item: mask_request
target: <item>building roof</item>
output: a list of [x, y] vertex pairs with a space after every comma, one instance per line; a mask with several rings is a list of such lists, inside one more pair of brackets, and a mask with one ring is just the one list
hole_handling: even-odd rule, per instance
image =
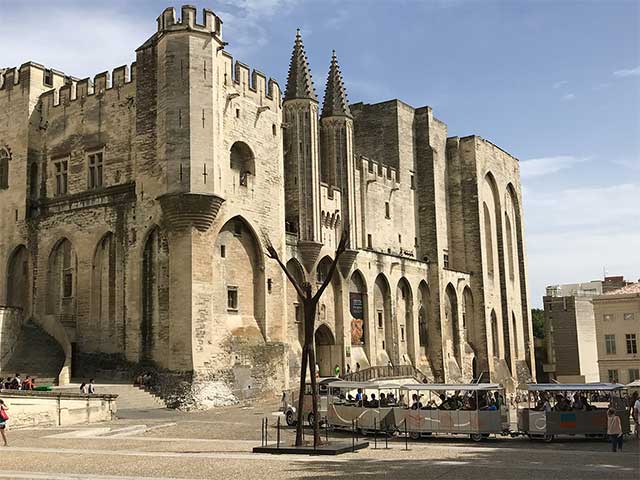
[[348, 104], [346, 92], [341, 72], [337, 60], [335, 51], [334, 49], [332, 56], [324, 97], [322, 112], [322, 117], [337, 116], [345, 116], [352, 117], [351, 112]]
[[309, 99], [317, 102], [317, 98], [301, 36], [299, 30], [297, 30], [288, 74], [287, 83], [285, 91], [284, 100], [301, 99]]
[[607, 296], [612, 295], [637, 294], [640, 294], [640, 282], [635, 282], [637, 283], [632, 283], [625, 286], [621, 288], [608, 292], [603, 295]]

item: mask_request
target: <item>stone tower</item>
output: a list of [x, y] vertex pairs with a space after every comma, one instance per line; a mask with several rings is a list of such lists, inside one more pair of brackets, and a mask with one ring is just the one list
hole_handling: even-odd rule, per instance
[[287, 228], [291, 231], [299, 233], [299, 239], [303, 242], [317, 243], [321, 241], [320, 234], [320, 175], [318, 137], [318, 101], [315, 91], [301, 36], [298, 29], [290, 64], [283, 105], [283, 112], [285, 125], [284, 148], [286, 215]]
[[336, 188], [341, 191], [341, 206], [342, 224], [348, 226], [350, 230], [350, 244], [352, 248], [356, 248], [357, 224], [355, 217], [354, 159], [353, 150], [353, 118], [348, 103], [342, 76], [334, 50], [332, 56], [326, 87], [320, 123], [321, 155], [321, 180], [329, 185], [329, 189]]

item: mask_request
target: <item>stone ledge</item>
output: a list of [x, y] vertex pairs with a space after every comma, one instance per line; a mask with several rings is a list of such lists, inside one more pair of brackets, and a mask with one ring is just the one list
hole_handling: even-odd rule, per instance
[[75, 400], [80, 399], [93, 399], [114, 400], [119, 396], [116, 394], [85, 394], [65, 392], [47, 391], [34, 391], [5, 389], [0, 389], [0, 394], [4, 398], [46, 398], [69, 399]]

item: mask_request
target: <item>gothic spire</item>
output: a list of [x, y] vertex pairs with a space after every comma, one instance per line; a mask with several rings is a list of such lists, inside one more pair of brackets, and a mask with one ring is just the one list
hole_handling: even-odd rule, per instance
[[317, 98], [314, 87], [307, 59], [299, 28], [296, 33], [296, 37], [290, 63], [284, 100], [301, 99], [309, 99], [317, 102]]
[[326, 87], [321, 117], [336, 116], [346, 116], [351, 117], [351, 114], [347, 99], [346, 92], [339, 66], [337, 60], [335, 51], [334, 49], [332, 56]]

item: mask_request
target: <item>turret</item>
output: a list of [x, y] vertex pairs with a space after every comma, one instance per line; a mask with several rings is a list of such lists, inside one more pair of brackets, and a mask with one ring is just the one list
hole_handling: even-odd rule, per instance
[[319, 242], [321, 238], [320, 225], [320, 178], [318, 136], [318, 102], [300, 33], [298, 29], [296, 36], [290, 64], [283, 105], [285, 127], [284, 138], [285, 164], [286, 226], [289, 231], [298, 233], [301, 241]]
[[320, 122], [321, 134], [321, 160], [322, 180], [332, 187], [339, 189], [341, 193], [341, 208], [342, 222], [350, 228], [350, 245], [356, 249], [357, 229], [357, 223], [355, 219], [354, 159], [353, 152], [353, 119], [349, 106], [342, 76], [337, 60], [335, 50], [333, 52], [329, 70]]

